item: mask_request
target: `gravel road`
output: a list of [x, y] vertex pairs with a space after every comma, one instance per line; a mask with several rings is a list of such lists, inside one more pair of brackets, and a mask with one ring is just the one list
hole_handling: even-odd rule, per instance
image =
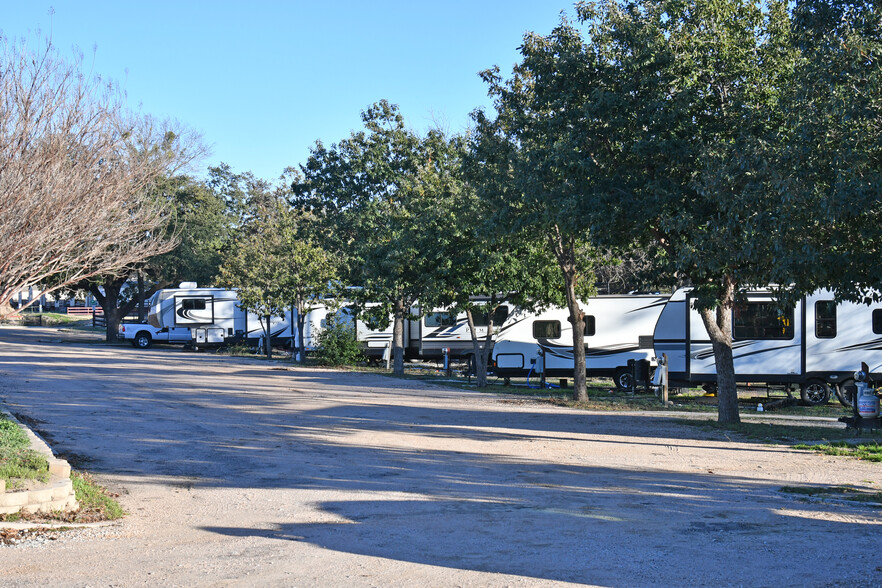
[[289, 368], [289, 364], [182, 351], [174, 347], [139, 350], [80, 341], [54, 329], [1, 327], [0, 332], [0, 399], [11, 412], [33, 419], [57, 453], [69, 455], [120, 496], [130, 515], [112, 526], [67, 532], [58, 539], [0, 547], [0, 582], [5, 586], [468, 586], [877, 586], [882, 584], [882, 511], [850, 502], [806, 501], [780, 490], [784, 485], [851, 485], [877, 492], [882, 486], [882, 465], [733, 441], [656, 415], [592, 413], [374, 375], [317, 369]]

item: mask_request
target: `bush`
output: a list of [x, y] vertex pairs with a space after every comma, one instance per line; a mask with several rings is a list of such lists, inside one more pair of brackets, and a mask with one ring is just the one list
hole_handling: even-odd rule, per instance
[[362, 351], [355, 332], [354, 322], [347, 318], [336, 315], [328, 315], [325, 326], [317, 334], [317, 344], [316, 355], [319, 361], [327, 365], [354, 365], [364, 359]]

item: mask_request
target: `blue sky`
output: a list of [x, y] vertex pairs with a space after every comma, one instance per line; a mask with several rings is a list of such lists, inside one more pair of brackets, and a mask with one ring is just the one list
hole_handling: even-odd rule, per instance
[[437, 123], [455, 133], [466, 129], [472, 109], [492, 106], [478, 72], [497, 64], [507, 73], [519, 59], [517, 49], [526, 31], [548, 34], [558, 22], [561, 10], [572, 14], [572, 1], [515, 0], [307, 1], [129, 1], [0, 0], [0, 32], [12, 38], [51, 34], [54, 44], [66, 55], [78, 47], [90, 69], [123, 85], [131, 106], [158, 117], [172, 117], [201, 132], [213, 151], [201, 168], [226, 161], [236, 172], [251, 171], [259, 177], [275, 181], [286, 166], [303, 163], [317, 138], [329, 144], [360, 128], [360, 113], [371, 103], [384, 98], [399, 105], [410, 127], [421, 132]]

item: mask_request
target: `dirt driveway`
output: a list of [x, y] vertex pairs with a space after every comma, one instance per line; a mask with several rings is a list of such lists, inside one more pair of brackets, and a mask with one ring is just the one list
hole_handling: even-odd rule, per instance
[[375, 376], [314, 369], [279, 369], [257, 359], [224, 357], [169, 348], [145, 350], [70, 342], [50, 329], [0, 328], [0, 398], [12, 412], [36, 419], [57, 452], [79, 456], [102, 483], [120, 492], [129, 517], [106, 529], [73, 532], [56, 541], [0, 548], [0, 583], [7, 586], [539, 586], [573, 584], [612, 586], [877, 586], [882, 584], [882, 512], [856, 504], [802, 501], [778, 490], [788, 484], [850, 484], [878, 490], [882, 485], [882, 466], [815, 455], [774, 446], [732, 442], [656, 416], [588, 413]]

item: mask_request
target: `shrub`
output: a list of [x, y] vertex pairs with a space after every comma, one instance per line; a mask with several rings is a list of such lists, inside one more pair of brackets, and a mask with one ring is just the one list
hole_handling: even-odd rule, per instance
[[317, 335], [317, 344], [316, 355], [319, 361], [327, 365], [353, 365], [363, 360], [363, 354], [355, 332], [354, 322], [350, 319], [336, 315], [328, 315], [324, 326]]

